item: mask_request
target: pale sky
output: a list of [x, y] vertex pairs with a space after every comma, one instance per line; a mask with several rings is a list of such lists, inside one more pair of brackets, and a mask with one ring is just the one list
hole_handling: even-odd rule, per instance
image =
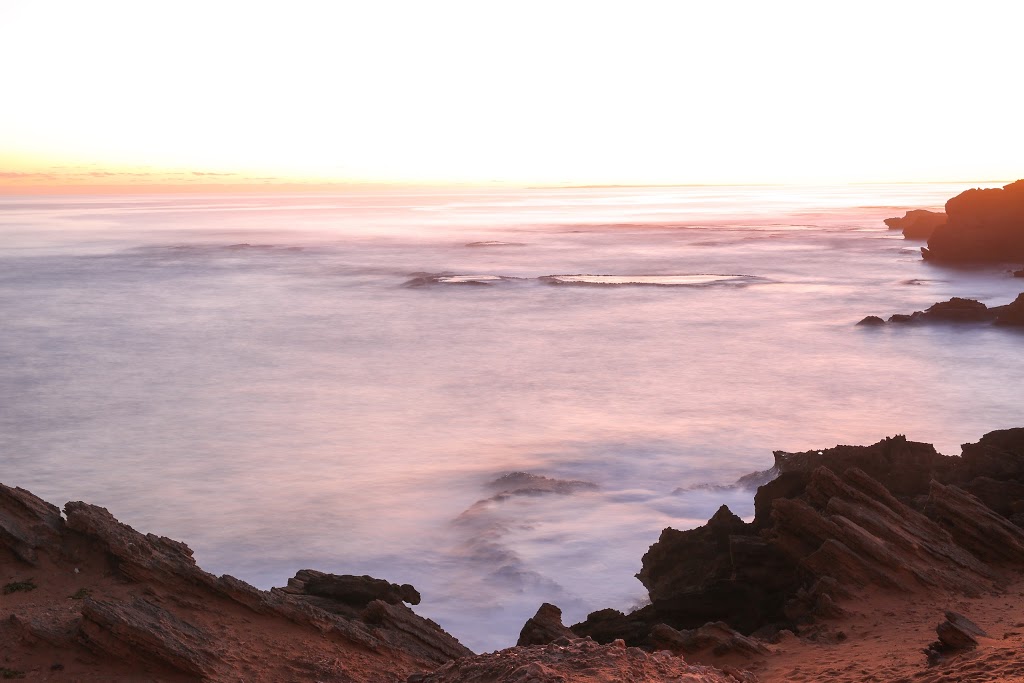
[[175, 177], [198, 181], [256, 177], [306, 181], [554, 183], [558, 184], [859, 182], [868, 181], [1011, 180], [1024, 175], [1019, 4], [1011, 1], [942, 2], [628, 1], [392, 2], [78, 0], [0, 0], [0, 183], [139, 181]]

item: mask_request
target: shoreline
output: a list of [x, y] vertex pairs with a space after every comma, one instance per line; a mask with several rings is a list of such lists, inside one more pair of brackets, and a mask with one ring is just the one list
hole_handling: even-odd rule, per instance
[[[645, 557], [641, 576], [653, 603], [629, 615], [603, 609], [566, 631], [550, 610], [535, 617], [551, 628], [500, 657], [549, 669], [578, 660], [619, 671], [618, 666], [677, 667], [679, 675], [710, 676], [709, 681], [844, 680], [939, 680], [943, 672], [1024, 672], [1024, 623], [1010, 619], [1024, 606], [1024, 508], [1024, 428], [991, 432], [956, 456], [939, 455], [932, 447], [894, 436], [871, 446], [844, 446], [801, 453], [775, 452], [779, 476], [757, 489], [754, 522], [738, 520], [724, 507], [704, 526], [681, 532], [667, 529]], [[5, 588], [0, 636], [11, 645], [4, 668], [29, 680], [137, 680], [140, 673], [161, 680], [389, 680], [456, 681], [474, 667], [495, 672], [495, 655], [474, 655], [432, 621], [418, 617], [404, 602], [419, 603], [415, 589], [364, 577], [341, 577], [304, 570], [284, 588], [260, 591], [230, 576], [214, 577], [197, 567], [185, 543], [136, 531], [116, 521], [105, 509], [73, 501], [61, 511], [26, 491], [0, 487], [0, 572]], [[962, 613], [987, 633], [964, 651], [937, 651], [930, 666], [921, 646], [945, 611]], [[701, 673], [678, 667], [716, 667]]]

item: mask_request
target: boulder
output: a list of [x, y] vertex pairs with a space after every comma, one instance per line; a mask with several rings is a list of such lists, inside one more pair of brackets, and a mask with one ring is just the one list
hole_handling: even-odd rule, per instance
[[882, 318], [872, 315], [867, 316], [856, 324], [866, 326], [885, 325], [885, 321]]
[[571, 630], [563, 625], [561, 618], [561, 610], [556, 606], [549, 603], [543, 603], [535, 615], [526, 622], [517, 641], [517, 646], [544, 645], [558, 640], [562, 638], [577, 638], [576, 634]]
[[936, 627], [939, 642], [944, 650], [955, 650], [972, 649], [978, 646], [977, 637], [987, 637], [988, 634], [973, 622], [962, 615], [951, 611], [945, 611], [945, 620]]
[[928, 240], [928, 247], [921, 250], [925, 259], [938, 263], [1019, 262], [1024, 259], [1024, 180], [1019, 180], [1001, 188], [968, 190], [947, 201], [945, 207], [947, 222], [935, 228]]

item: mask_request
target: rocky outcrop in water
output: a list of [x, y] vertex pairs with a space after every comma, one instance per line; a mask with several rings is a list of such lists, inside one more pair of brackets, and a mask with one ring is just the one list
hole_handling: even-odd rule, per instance
[[[1024, 325], [1024, 292], [1011, 303], [999, 306], [989, 307], [978, 301], [966, 298], [954, 297], [947, 301], [936, 303], [927, 309], [909, 314], [893, 314], [888, 318], [888, 323], [989, 323], [1002, 326], [1017, 326]], [[867, 326], [883, 325], [885, 321], [877, 316], [867, 316], [856, 324]]]
[[867, 447], [845, 446], [801, 453], [775, 452], [779, 477], [757, 490], [754, 522], [746, 523], [723, 506], [704, 526], [686, 531], [666, 529], [644, 557], [639, 577], [650, 594], [651, 604], [629, 614], [603, 609], [570, 629], [604, 643], [619, 637], [632, 646], [656, 647], [666, 645], [664, 624], [682, 634], [719, 620], [742, 633], [808, 630], [814, 623], [842, 616], [837, 600], [868, 586], [903, 594], [919, 591], [940, 591], [969, 596], [1002, 589], [1011, 573], [1024, 569], [1024, 530], [985, 502], [1005, 511], [1024, 510], [1024, 441], [1024, 428], [989, 433], [977, 443], [965, 445], [961, 457], [942, 456], [929, 445], [894, 437]]
[[928, 247], [921, 250], [926, 260], [944, 264], [1020, 262], [1024, 261], [1024, 180], [1019, 180], [1001, 188], [968, 190], [947, 201], [945, 208], [947, 220], [944, 225], [936, 227], [928, 239]]
[[903, 217], [885, 219], [884, 223], [892, 230], [901, 230], [906, 239], [928, 239], [936, 228], [946, 223], [947, 218], [945, 213], [919, 209], [907, 211]]
[[415, 589], [367, 577], [336, 576], [308, 570], [299, 573], [287, 588], [266, 593], [230, 576], [217, 577], [200, 569], [186, 544], [152, 534], [143, 534], [116, 520], [106, 509], [80, 502], [67, 503], [63, 512], [24, 490], [0, 485], [0, 573], [7, 577], [0, 634], [7, 670], [25, 673], [58, 666], [63, 680], [131, 681], [154, 678], [170, 681], [388, 680], [402, 680], [410, 674], [472, 653], [433, 622], [416, 615], [401, 601], [419, 602]]

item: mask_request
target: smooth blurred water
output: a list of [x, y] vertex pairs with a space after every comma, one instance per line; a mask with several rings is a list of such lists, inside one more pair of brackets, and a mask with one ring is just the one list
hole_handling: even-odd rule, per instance
[[[270, 588], [305, 567], [412, 583], [425, 595], [417, 612], [432, 617], [477, 651], [508, 646], [543, 600], [562, 606], [568, 624], [603, 606], [626, 609], [644, 599], [643, 587], [632, 576], [662, 528], [701, 525], [723, 501], [740, 515], [752, 515], [752, 491], [691, 486], [732, 483], [742, 474], [771, 467], [773, 451], [868, 443], [899, 432], [952, 453], [989, 430], [1023, 425], [1021, 332], [982, 326], [854, 326], [864, 315], [910, 312], [956, 295], [1005, 304], [1023, 288], [1001, 267], [962, 271], [924, 264], [914, 243], [886, 230], [881, 220], [910, 208], [935, 208], [968, 186], [897, 185], [836, 187], [610, 188], [357, 194], [326, 197], [6, 197], [0, 201], [0, 477], [58, 504], [75, 498], [102, 505], [134, 527], [187, 541], [202, 567]], [[685, 286], [552, 284], [544, 275], [725, 275], [750, 277], [684, 279]], [[488, 483], [513, 470], [595, 485], [504, 497]]]

